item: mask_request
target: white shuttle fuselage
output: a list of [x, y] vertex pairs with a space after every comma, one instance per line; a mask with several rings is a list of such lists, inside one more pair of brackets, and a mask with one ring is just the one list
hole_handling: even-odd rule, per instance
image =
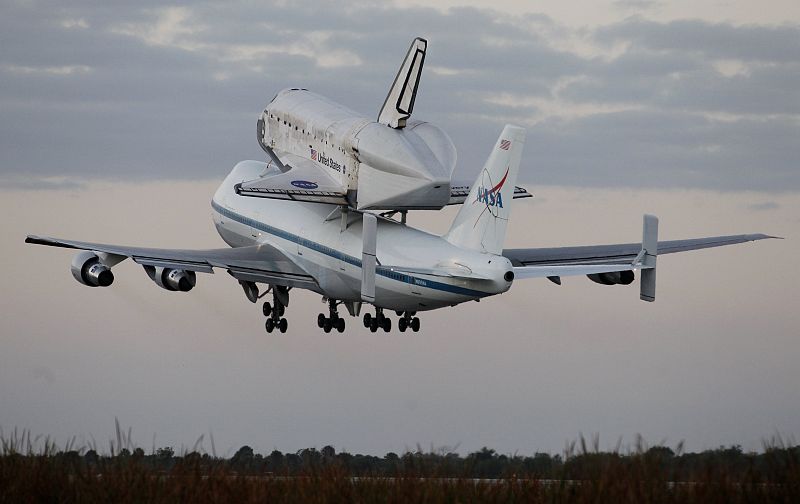
[[[264, 110], [259, 120], [258, 141], [268, 147], [287, 165], [294, 167], [311, 163], [310, 168], [320, 169], [333, 181], [328, 183], [347, 195], [352, 206], [359, 209], [439, 209], [448, 204], [451, 194], [451, 177], [456, 164], [456, 149], [448, 135], [439, 127], [423, 121], [408, 121], [403, 128], [392, 128], [372, 120], [322, 96], [304, 89], [293, 88], [280, 91]], [[320, 182], [312, 181], [315, 186]]]

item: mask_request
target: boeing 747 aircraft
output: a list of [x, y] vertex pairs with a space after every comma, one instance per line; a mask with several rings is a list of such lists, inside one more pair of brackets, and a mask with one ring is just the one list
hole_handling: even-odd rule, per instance
[[[240, 161], [225, 179], [211, 200], [215, 227], [229, 248], [202, 250], [176, 250], [130, 247], [28, 235], [26, 242], [81, 250], [72, 261], [71, 272], [77, 281], [89, 287], [108, 287], [115, 280], [111, 268], [127, 258], [133, 259], [160, 288], [183, 293], [195, 288], [197, 273], [213, 273], [215, 269], [225, 270], [240, 283], [248, 300], [254, 303], [271, 293], [262, 306], [267, 332], [287, 330], [286, 310], [292, 288], [308, 289], [321, 295], [328, 304], [328, 313], [318, 314], [318, 324], [325, 332], [345, 330], [345, 321], [338, 308], [343, 305], [351, 316], [360, 317], [371, 332], [393, 328], [388, 310], [397, 313], [399, 331], [421, 329], [417, 313], [476, 300], [508, 291], [517, 279], [546, 278], [560, 285], [562, 276], [583, 275], [603, 285], [630, 284], [639, 270], [641, 300], [655, 301], [657, 255], [771, 238], [763, 233], [658, 242], [658, 218], [645, 214], [641, 243], [555, 248], [503, 249], [513, 199], [531, 196], [525, 189], [515, 186], [525, 141], [525, 129], [507, 124], [489, 150], [488, 159], [473, 184], [455, 181], [456, 149], [446, 133], [432, 124], [411, 119], [427, 47], [425, 39], [414, 39], [375, 121], [308, 90], [296, 88], [280, 91], [263, 111], [257, 123], [257, 138], [269, 161]], [[449, 231], [441, 237], [412, 227], [405, 222], [409, 210], [438, 210], [447, 205], [461, 205]], [[374, 306], [374, 314], [364, 309], [365, 303]]]

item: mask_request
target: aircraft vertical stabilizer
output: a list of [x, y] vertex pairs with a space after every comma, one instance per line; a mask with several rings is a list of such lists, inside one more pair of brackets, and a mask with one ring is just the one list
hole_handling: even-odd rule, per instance
[[394, 128], [405, 128], [407, 119], [411, 116], [426, 53], [427, 41], [419, 37], [414, 39], [392, 85], [378, 117], [378, 122]]
[[515, 186], [525, 140], [526, 130], [518, 126], [506, 125], [458, 214], [445, 238], [452, 244], [465, 248], [496, 254], [502, 252]]

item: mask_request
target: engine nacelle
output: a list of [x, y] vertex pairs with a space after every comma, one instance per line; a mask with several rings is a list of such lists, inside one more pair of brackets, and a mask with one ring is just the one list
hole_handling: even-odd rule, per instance
[[149, 266], [145, 265], [144, 268], [148, 275], [156, 284], [165, 289], [171, 291], [189, 292], [196, 284], [196, 272], [177, 269]]
[[626, 271], [610, 272], [604, 273], [590, 274], [586, 276], [594, 282], [604, 285], [617, 285], [615, 284], [628, 285], [634, 281], [634, 271], [628, 270]]
[[110, 268], [102, 263], [97, 255], [89, 251], [85, 251], [76, 255], [73, 259], [71, 266], [71, 272], [74, 278], [79, 282], [84, 285], [92, 287], [107, 287], [113, 283], [114, 277]]

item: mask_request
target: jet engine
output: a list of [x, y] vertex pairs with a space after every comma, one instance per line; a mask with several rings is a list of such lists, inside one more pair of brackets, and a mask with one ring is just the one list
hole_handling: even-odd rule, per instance
[[605, 285], [617, 285], [615, 284], [628, 285], [634, 281], [634, 272], [630, 270], [625, 271], [611, 272], [604, 273], [590, 274], [586, 276], [595, 283]]
[[84, 285], [92, 287], [107, 287], [113, 283], [114, 276], [110, 268], [102, 263], [97, 255], [89, 251], [85, 251], [76, 255], [73, 260], [71, 266], [71, 271], [74, 278], [79, 282]]
[[149, 266], [145, 265], [144, 268], [148, 275], [156, 284], [165, 289], [171, 291], [189, 292], [196, 284], [196, 272], [177, 269]]

